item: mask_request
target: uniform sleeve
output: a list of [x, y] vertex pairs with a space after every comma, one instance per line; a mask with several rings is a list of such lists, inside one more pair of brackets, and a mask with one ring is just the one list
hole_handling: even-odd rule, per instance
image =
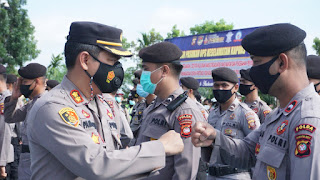
[[[9, 159], [8, 160], [10, 153], [11, 147], [11, 138], [9, 125], [4, 121], [3, 117], [1, 117], [0, 120], [0, 166], [6, 166], [7, 163]], [[3, 116], [2, 114], [1, 116]]]
[[[221, 160], [222, 162], [231, 166], [236, 167], [242, 169], [248, 169], [255, 166], [256, 159], [255, 152], [255, 148], [257, 143], [259, 139], [260, 132], [260, 128], [257, 128], [257, 129], [253, 131], [247, 136], [243, 139], [238, 139], [230, 138], [224, 135], [218, 130], [216, 130], [217, 134], [215, 141], [213, 145], [213, 149], [212, 151], [219, 151]], [[216, 153], [212, 152], [212, 155]]]
[[15, 109], [17, 104], [18, 100], [14, 100], [6, 103], [5, 104], [4, 112], [5, 120], [7, 123], [11, 123], [20, 122], [24, 121], [26, 117], [27, 111], [26, 105], [18, 109]]
[[94, 179], [98, 180], [103, 179], [123, 179], [136, 177], [143, 174], [148, 173], [158, 168], [164, 167], [165, 163], [165, 152], [163, 146], [160, 141], [155, 141], [143, 143], [139, 146], [134, 146], [127, 149], [120, 150], [108, 151], [100, 145], [94, 143], [90, 136], [81, 126], [77, 126], [77, 121], [74, 121], [70, 124], [66, 123], [58, 112], [65, 107], [55, 104], [49, 104], [42, 106], [37, 110], [33, 109], [28, 118], [28, 136], [33, 143], [30, 143], [31, 153], [32, 157], [37, 155], [32, 153], [33, 148], [32, 144], [38, 144], [47, 150], [64, 166], [74, 174], [85, 179]]
[[250, 110], [243, 109], [243, 113], [242, 118], [243, 120], [241, 121], [242, 125], [242, 129], [245, 136], [246, 136], [254, 130], [259, 128], [260, 126], [260, 121], [256, 113], [250, 109]]
[[289, 138], [290, 143], [289, 146], [290, 168], [291, 179], [297, 180], [304, 179], [320, 179], [320, 170], [319, 172], [320, 162], [318, 156], [319, 156], [320, 146], [320, 118], [305, 118], [292, 125], [290, 134], [293, 134]]
[[260, 112], [259, 117], [261, 125], [265, 120], [266, 116], [273, 110], [266, 104], [262, 103]]
[[197, 147], [193, 146], [193, 145], [191, 141], [191, 135], [192, 127], [195, 123], [197, 121], [204, 121], [204, 118], [202, 114], [199, 110], [187, 109], [188, 110], [183, 110], [176, 114], [175, 118], [175, 123], [174, 128], [176, 132], [180, 133], [184, 143], [184, 149], [182, 153], [174, 156], [174, 166], [175, 172], [172, 179], [179, 179], [183, 180], [188, 179], [195, 179], [196, 176], [198, 171], [199, 162], [201, 155], [201, 149]]
[[123, 148], [126, 148], [129, 144], [131, 140], [132, 138], [133, 140], [133, 134], [129, 125], [128, 121], [125, 119], [121, 118], [120, 122], [121, 124], [120, 134], [121, 136], [121, 142], [123, 146]]

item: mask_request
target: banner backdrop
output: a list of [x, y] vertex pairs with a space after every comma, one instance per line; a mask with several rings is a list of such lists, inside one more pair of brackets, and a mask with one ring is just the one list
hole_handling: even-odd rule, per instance
[[252, 62], [248, 53], [242, 48], [241, 43], [242, 39], [248, 34], [255, 30], [258, 26], [253, 28], [241, 29], [205, 34], [191, 36], [179, 37], [165, 40], [177, 45], [183, 52], [183, 54], [181, 58], [181, 62], [184, 67], [180, 77], [186, 77], [190, 76], [196, 78], [199, 82], [201, 87], [212, 87], [213, 83], [211, 72], [214, 69], [220, 67], [227, 67], [233, 69], [237, 74], [240, 78], [239, 73], [240, 69], [246, 69], [252, 67]]

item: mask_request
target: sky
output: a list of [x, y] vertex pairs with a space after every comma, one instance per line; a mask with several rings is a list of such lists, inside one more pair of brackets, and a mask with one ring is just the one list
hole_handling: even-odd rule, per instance
[[[38, 41], [37, 46], [41, 51], [38, 57], [32, 61], [48, 66], [50, 63], [52, 54], [56, 55], [62, 53], [64, 49], [65, 38], [68, 34], [70, 24], [75, 21], [93, 21], [123, 29], [123, 36], [130, 41], [135, 41], [140, 38], [142, 32], [147, 32], [153, 28], [163, 36], [167, 34], [175, 24], [189, 36], [189, 28], [197, 24], [201, 24], [208, 20], [212, 20], [216, 22], [223, 18], [228, 24], [233, 23], [234, 29], [238, 29], [261, 26], [278, 23], [290, 23], [299, 27], [307, 32], [307, 36], [305, 42], [309, 54], [316, 54], [312, 47], [314, 37], [320, 37], [320, 26], [318, 13], [320, 5], [320, 0], [270, 0], [266, 1], [248, 0], [164, 0], [119, 0], [115, 1], [103, 0], [28, 0], [27, 5], [23, 7], [28, 10], [28, 15], [35, 28], [35, 39]], [[126, 62], [125, 68], [132, 65]]]

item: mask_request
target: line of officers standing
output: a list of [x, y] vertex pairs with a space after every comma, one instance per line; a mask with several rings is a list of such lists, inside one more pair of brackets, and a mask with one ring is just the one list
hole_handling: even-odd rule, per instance
[[[263, 27], [246, 36], [241, 43], [244, 49], [249, 52], [253, 61], [253, 68], [240, 70], [240, 86], [236, 72], [223, 66], [212, 71], [213, 85], [213, 94], [219, 105], [209, 111], [198, 101], [202, 98], [198, 92], [199, 82], [192, 77], [179, 78], [183, 67], [180, 62], [182, 51], [172, 43], [163, 42], [152, 45], [141, 50], [138, 55], [142, 60], [142, 70], [135, 72], [134, 87], [131, 91], [131, 96], [138, 101], [132, 110], [130, 126], [124, 111], [115, 99], [116, 92], [122, 84], [124, 76], [122, 65], [118, 60], [122, 57], [131, 57], [131, 53], [121, 47], [122, 30], [113, 27], [92, 22], [75, 22], [71, 24], [65, 48], [66, 64], [68, 71], [61, 84], [46, 92], [46, 68], [40, 64], [32, 63], [18, 70], [20, 77], [10, 93], [1, 82], [1, 107], [0, 155], [1, 177], [10, 179], [184, 179], [317, 179], [320, 175], [318, 170], [315, 150], [318, 148], [317, 135], [318, 122], [320, 114], [317, 110], [319, 105], [320, 77], [319, 69], [320, 61], [319, 56], [308, 56], [306, 64], [306, 50], [303, 41], [306, 35], [304, 31], [292, 24], [277, 24]], [[21, 145], [21, 150], [18, 177], [9, 171], [13, 153], [10, 143]], [[273, 110], [258, 97], [258, 89], [263, 93], [273, 95], [279, 99], [280, 107]], [[21, 94], [30, 99], [26, 105], [18, 105]], [[1, 66], [0, 81], [6, 82], [5, 68]], [[245, 96], [244, 102], [240, 102], [236, 95], [238, 91]], [[13, 139], [22, 136], [22, 143]]]

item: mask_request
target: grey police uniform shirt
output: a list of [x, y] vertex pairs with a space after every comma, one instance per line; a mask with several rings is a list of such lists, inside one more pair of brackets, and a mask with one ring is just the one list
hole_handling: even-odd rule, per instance
[[[223, 134], [231, 138], [236, 139], [242, 139], [254, 130], [260, 126], [260, 122], [258, 117], [246, 104], [242, 103], [236, 98], [227, 110], [221, 112], [220, 105], [218, 106], [210, 112], [208, 119], [209, 124], [211, 124], [214, 128], [218, 130]], [[203, 160], [208, 161], [209, 159], [209, 165], [220, 166], [227, 165], [224, 161], [219, 158], [219, 149], [215, 149], [210, 155], [210, 157], [203, 156]], [[250, 179], [250, 176], [248, 172], [244, 172], [238, 173], [218, 177], [224, 179]], [[202, 154], [208, 151], [205, 147], [202, 150]], [[208, 179], [214, 179], [213, 177]]]
[[133, 137], [133, 134], [131, 130], [128, 122], [122, 107], [117, 103], [114, 97], [107, 93], [104, 93], [103, 95], [104, 99], [107, 103], [110, 108], [110, 110], [108, 110], [109, 117], [115, 120], [117, 124], [118, 129], [120, 134], [120, 138], [122, 146], [122, 148], [126, 148]]
[[133, 133], [134, 133], [136, 139], [136, 137], [138, 132], [141, 125], [142, 120], [143, 112], [147, 107], [146, 101], [144, 98], [143, 100], [137, 103], [134, 107], [132, 111], [132, 118], [130, 126]]
[[115, 121], [109, 120], [107, 112], [108, 106], [101, 96], [95, 96], [93, 100], [89, 103], [88, 101], [74, 84], [65, 76], [61, 84], [50, 91], [38, 101], [36, 103], [30, 112], [27, 119], [29, 124], [28, 129], [29, 144], [31, 153], [31, 161], [32, 179], [56, 179], [63, 180], [80, 178], [97, 180], [104, 179], [133, 179], [141, 176], [145, 176], [165, 165], [165, 152], [162, 143], [159, 141], [144, 143], [139, 146], [132, 147], [128, 149], [118, 150], [121, 143], [120, 138]]
[[143, 118], [140, 130], [139, 131], [137, 139], [136, 144], [141, 144], [142, 142], [146, 142], [154, 140], [159, 138], [165, 133], [170, 130], [174, 130], [180, 134], [183, 140], [184, 144], [184, 149], [182, 153], [174, 156], [170, 156], [166, 158], [166, 166], [161, 170], [159, 175], [149, 178], [153, 180], [156, 179], [173, 179], [190, 180], [195, 179], [198, 171], [199, 162], [201, 154], [200, 149], [194, 146], [191, 142], [191, 137], [192, 125], [194, 125], [196, 121], [205, 121], [202, 114], [193, 100], [189, 98], [172, 112], [168, 111], [166, 107], [171, 101], [176, 98], [184, 92], [180, 87], [171, 94], [167, 99], [163, 100], [157, 97], [153, 104], [150, 104], [147, 109], [143, 113]]
[[13, 146], [11, 143], [11, 129], [9, 124], [5, 122], [4, 109], [4, 101], [6, 97], [11, 95], [9, 90], [8, 90], [1, 92], [0, 101], [0, 166], [6, 166], [7, 163], [9, 163], [13, 162], [14, 158], [14, 151]]
[[260, 99], [260, 97], [258, 97], [258, 99], [251, 103], [247, 103], [245, 102], [258, 116], [260, 120], [261, 125], [265, 120], [265, 118], [272, 110], [265, 102]]
[[208, 121], [208, 119], [209, 113], [201, 103], [196, 100], [195, 99], [196, 104], [200, 110], [205, 120]]
[[259, 129], [255, 130], [242, 140], [229, 139], [218, 130], [214, 145], [214, 148], [219, 148], [221, 157], [224, 161], [240, 168], [247, 168], [255, 165], [255, 170], [253, 173], [253, 179], [265, 180], [284, 179], [300, 180], [303, 179], [320, 179], [320, 173], [319, 169], [320, 163], [318, 150], [320, 147], [320, 142], [318, 138], [320, 138], [320, 97], [315, 91], [312, 83], [295, 95], [284, 109], [277, 108], [267, 115], [265, 122], [261, 125]]

